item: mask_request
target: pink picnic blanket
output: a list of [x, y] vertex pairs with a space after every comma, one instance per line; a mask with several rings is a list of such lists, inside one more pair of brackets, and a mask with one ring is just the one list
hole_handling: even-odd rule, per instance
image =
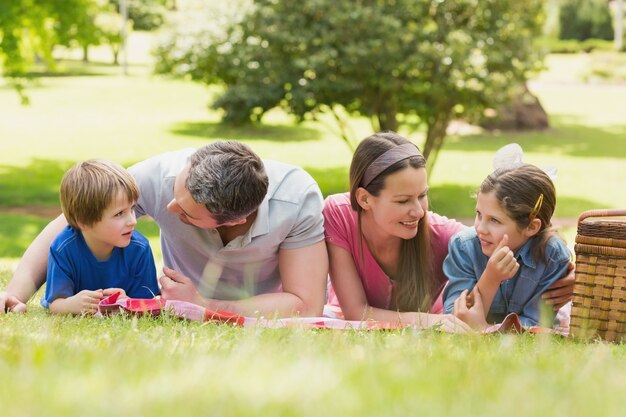
[[[214, 311], [189, 302], [177, 300], [168, 300], [161, 298], [145, 299], [125, 298], [119, 299], [119, 293], [116, 293], [100, 301], [98, 308], [100, 315], [114, 314], [123, 311], [135, 314], [147, 314], [158, 315], [165, 311], [183, 319], [202, 322], [217, 322], [246, 327], [287, 328], [293, 327], [302, 328], [322, 328], [344, 330], [389, 330], [411, 328], [415, 327], [407, 323], [387, 322], [370, 320], [354, 321], [328, 317], [301, 317], [279, 318], [248, 317], [224, 311]], [[567, 335], [560, 330], [537, 327], [525, 328], [515, 313], [510, 313], [501, 324], [492, 325], [482, 333], [522, 333], [527, 331], [533, 333], [549, 333]]]

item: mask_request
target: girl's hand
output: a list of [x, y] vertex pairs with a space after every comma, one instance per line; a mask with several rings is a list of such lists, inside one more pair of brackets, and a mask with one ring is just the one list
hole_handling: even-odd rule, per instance
[[479, 331], [484, 329], [489, 326], [486, 320], [481, 296], [476, 287], [472, 292], [473, 304], [469, 305], [468, 302], [468, 290], [464, 290], [454, 303], [454, 316], [462, 320], [474, 329]]
[[519, 264], [516, 260], [513, 251], [507, 246], [508, 242], [508, 235], [505, 234], [495, 249], [488, 262], [485, 272], [492, 278], [500, 282], [510, 278], [514, 277], [519, 269]]

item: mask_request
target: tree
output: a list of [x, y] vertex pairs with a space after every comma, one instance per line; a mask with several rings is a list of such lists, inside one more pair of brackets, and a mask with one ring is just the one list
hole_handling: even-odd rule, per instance
[[[126, 0], [127, 4], [128, 14], [129, 19], [133, 21], [133, 26], [135, 30], [150, 31], [158, 29], [164, 22], [164, 15], [166, 8], [166, 0]], [[120, 14], [120, 0], [108, 0], [114, 6], [117, 13]], [[175, 3], [170, 7], [176, 7]]]
[[611, 13], [608, 4], [607, 0], [564, 0], [561, 8], [559, 17], [560, 21], [560, 39], [586, 40], [591, 38], [609, 40], [613, 40], [614, 36]]
[[54, 67], [54, 61], [52, 53], [55, 45], [68, 45], [74, 39], [88, 39], [88, 35], [84, 23], [89, 20], [89, 14], [95, 0], [0, 0], [0, 66], [3, 75], [19, 92], [23, 102], [27, 104], [28, 100], [24, 93], [24, 84], [28, 71], [36, 60], [42, 61], [50, 68]]
[[221, 83], [227, 88], [213, 105], [224, 110], [225, 120], [237, 123], [257, 120], [270, 109], [279, 105], [299, 118], [319, 118], [320, 112], [329, 112], [335, 116], [343, 138], [353, 147], [355, 142], [345, 127], [347, 114], [361, 114], [371, 119], [373, 130], [396, 130], [408, 116], [416, 115], [427, 131], [424, 155], [433, 163], [445, 137], [447, 126], [453, 117], [474, 115], [506, 99], [507, 88], [524, 82], [530, 71], [539, 67], [540, 62], [531, 45], [532, 38], [540, 33], [543, 1], [539, 0], [405, 0], [364, 0], [349, 2], [326, 0], [299, 2], [284, 0], [259, 0], [245, 18], [235, 19], [222, 31], [207, 32], [186, 46], [172, 43], [161, 46], [161, 72], [181, 73], [208, 84]]

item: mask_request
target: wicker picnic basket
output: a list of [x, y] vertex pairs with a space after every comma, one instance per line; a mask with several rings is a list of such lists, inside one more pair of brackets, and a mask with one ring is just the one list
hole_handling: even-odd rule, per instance
[[574, 337], [583, 338], [599, 337], [605, 340], [621, 342], [626, 339], [626, 220], [617, 218], [626, 215], [626, 210], [592, 210], [583, 212], [579, 217], [575, 248], [576, 257], [575, 282], [571, 316], [571, 333]]

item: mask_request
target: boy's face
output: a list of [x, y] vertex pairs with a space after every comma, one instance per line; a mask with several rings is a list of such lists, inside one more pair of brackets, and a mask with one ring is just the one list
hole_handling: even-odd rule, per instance
[[122, 192], [118, 192], [117, 196], [104, 211], [100, 221], [90, 226], [81, 226], [81, 230], [89, 247], [96, 256], [112, 251], [114, 246], [122, 248], [128, 246], [133, 232], [137, 222], [134, 210], [135, 202], [129, 202], [126, 197]]

